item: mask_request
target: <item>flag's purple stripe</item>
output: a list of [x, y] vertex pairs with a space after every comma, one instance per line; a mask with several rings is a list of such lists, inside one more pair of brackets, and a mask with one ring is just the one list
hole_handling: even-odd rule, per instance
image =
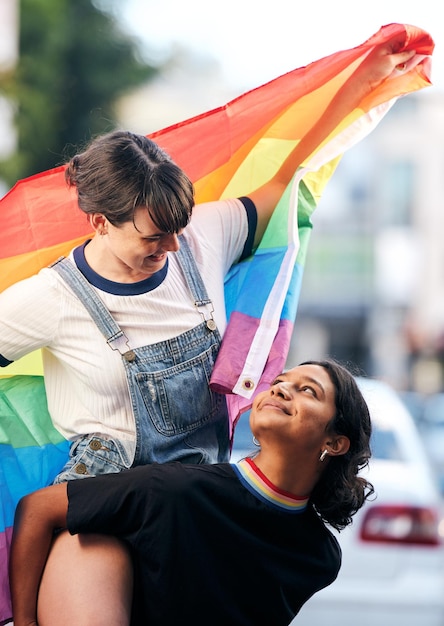
[[[261, 320], [234, 311], [224, 337], [225, 350], [218, 353], [218, 367], [214, 369], [211, 379], [211, 385], [213, 389], [228, 393], [236, 385], [239, 374], [242, 370], [252, 341]], [[293, 329], [293, 320], [280, 320], [279, 328], [271, 348], [261, 380], [260, 386], [266, 388], [274, 377], [283, 370]], [[247, 341], [241, 343], [236, 341], [236, 337], [244, 336]], [[247, 407], [249, 402], [245, 401]]]
[[[293, 324], [288, 321], [281, 321], [280, 327], [270, 352], [270, 359], [267, 363], [263, 374], [257, 388], [256, 393], [267, 389], [275, 377], [283, 371], [285, 364], [284, 351], [291, 338], [293, 331]], [[251, 407], [252, 399], [248, 399], [232, 393], [227, 396], [227, 402], [231, 429], [239, 417], [243, 413]]]
[[12, 612], [9, 588], [8, 565], [9, 560], [8, 557], [12, 534], [12, 527], [10, 527], [5, 529], [5, 531], [0, 533], [0, 612], [0, 625], [8, 623], [10, 620]]

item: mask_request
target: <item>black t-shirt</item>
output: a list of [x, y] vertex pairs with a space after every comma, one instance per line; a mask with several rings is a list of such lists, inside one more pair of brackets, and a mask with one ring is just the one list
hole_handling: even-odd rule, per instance
[[192, 624], [196, 626], [287, 626], [306, 601], [317, 591], [333, 582], [339, 570], [341, 555], [337, 541], [309, 505], [302, 511], [287, 510], [279, 504], [263, 497], [259, 489], [246, 483], [235, 466], [227, 464], [197, 466], [172, 463], [147, 465], [122, 472], [68, 483], [68, 527], [71, 533], [94, 532], [113, 534], [123, 538], [131, 547], [134, 556], [136, 584], [133, 623], [142, 626], [170, 626], [180, 624]]

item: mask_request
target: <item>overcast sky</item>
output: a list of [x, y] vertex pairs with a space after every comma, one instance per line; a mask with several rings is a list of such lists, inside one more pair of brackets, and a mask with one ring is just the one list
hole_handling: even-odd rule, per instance
[[307, 0], [303, 3], [296, 0], [223, 0], [219, 3], [208, 0], [126, 0], [122, 5], [125, 19], [135, 33], [162, 52], [168, 53], [174, 44], [182, 44], [193, 50], [210, 55], [220, 63], [225, 79], [240, 90], [253, 88], [286, 72], [343, 49], [350, 48], [362, 43], [386, 24], [395, 22], [412, 24], [429, 32], [435, 41], [435, 51], [433, 56], [432, 77], [435, 88], [444, 89], [444, 15], [440, 0], [368, 0], [364, 3], [353, 0]]

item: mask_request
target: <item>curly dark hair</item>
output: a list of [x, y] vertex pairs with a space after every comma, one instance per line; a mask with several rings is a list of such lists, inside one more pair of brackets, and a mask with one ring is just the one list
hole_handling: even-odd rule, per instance
[[65, 178], [69, 186], [76, 186], [79, 206], [85, 214], [102, 213], [114, 227], [131, 220], [134, 224], [134, 211], [140, 207], [145, 207], [156, 226], [165, 233], [176, 233], [183, 229], [189, 222], [194, 204], [194, 188], [192, 183], [180, 167], [154, 142], [145, 136], [125, 131], [114, 131], [105, 135], [97, 137], [84, 151], [74, 156], [67, 165], [65, 172]]
[[352, 522], [352, 517], [375, 491], [373, 485], [362, 476], [358, 475], [359, 471], [368, 465], [371, 456], [370, 441], [372, 429], [370, 416], [367, 404], [351, 372], [332, 358], [319, 361], [306, 361], [300, 365], [311, 364], [321, 366], [327, 371], [335, 388], [336, 413], [326, 429], [329, 433], [346, 436], [350, 441], [350, 448], [345, 455], [332, 457], [311, 494], [311, 501], [321, 518], [337, 530], [341, 530]]

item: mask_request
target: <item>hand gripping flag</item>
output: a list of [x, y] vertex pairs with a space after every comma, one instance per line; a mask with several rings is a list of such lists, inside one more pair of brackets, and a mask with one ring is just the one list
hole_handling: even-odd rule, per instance
[[[277, 206], [260, 246], [252, 257], [232, 268], [226, 280], [226, 300], [228, 324], [211, 381], [212, 387], [227, 394], [233, 425], [241, 412], [249, 408], [254, 395], [271, 381], [284, 367], [294, 324], [311, 226], [310, 218], [342, 154], [364, 137], [374, 128], [398, 98], [430, 85], [430, 59], [435, 44], [425, 31], [409, 25], [389, 24], [360, 46], [333, 54], [309, 65], [292, 71], [242, 95], [225, 105], [149, 135], [187, 172], [195, 185], [197, 202], [245, 195], [270, 179], [292, 149], [321, 117], [327, 106], [370, 51], [398, 35], [403, 37], [404, 49], [414, 49], [416, 54], [403, 69], [398, 70], [345, 115], [337, 126], [300, 167]], [[52, 426], [47, 409], [39, 354], [34, 354], [4, 369], [0, 384], [0, 624], [10, 621], [11, 611], [7, 572], [8, 554], [15, 507], [20, 496], [50, 483], [66, 459], [68, 444]], [[88, 223], [77, 205], [75, 192], [65, 186], [63, 166], [18, 182], [0, 202], [0, 290], [37, 272], [90, 235]]]

